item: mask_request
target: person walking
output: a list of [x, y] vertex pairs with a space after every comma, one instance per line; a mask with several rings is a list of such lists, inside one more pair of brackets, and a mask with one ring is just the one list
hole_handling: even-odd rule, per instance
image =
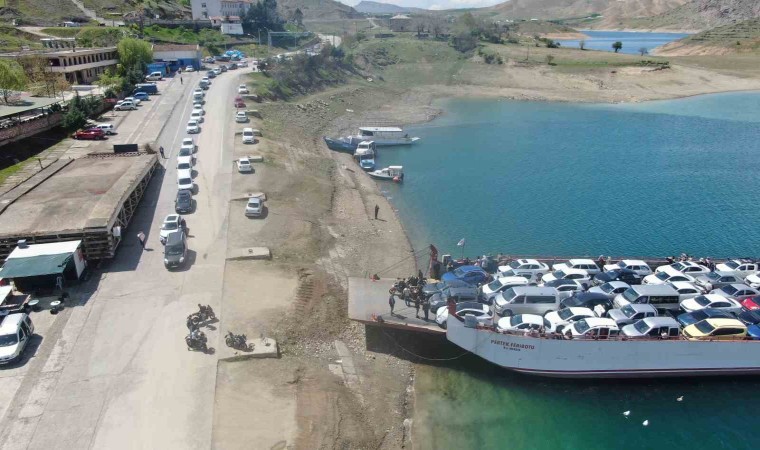
[[181, 76], [180, 75], [180, 80], [182, 86], [183, 84], [183, 80]]
[[419, 295], [415, 295], [414, 298], [414, 304], [416, 312], [416, 318], [420, 319], [419, 315], [420, 307], [420, 300]]
[[390, 312], [392, 316], [394, 315], [395, 297], [393, 294], [391, 294], [388, 301], [390, 308]]
[[137, 234], [137, 237], [139, 241], [142, 248], [145, 249], [145, 238], [146, 238], [145, 234], [141, 231]]
[[424, 300], [422, 304], [424, 316], [424, 319], [426, 322], [429, 321], [429, 316], [430, 304], [428, 300]]
[[160, 154], [163, 159], [166, 159], [165, 154], [165, 152], [163, 146], [160, 146], [159, 150]]
[[374, 210], [374, 219], [376, 220], [378, 219], [379, 209], [380, 209], [378, 205], [376, 203]]

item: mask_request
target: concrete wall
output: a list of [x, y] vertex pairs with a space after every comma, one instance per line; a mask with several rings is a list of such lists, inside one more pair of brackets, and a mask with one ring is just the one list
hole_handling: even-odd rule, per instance
[[34, 135], [50, 129], [62, 123], [63, 115], [60, 111], [56, 113], [48, 114], [39, 118], [7, 128], [0, 129], [0, 146], [2, 146]]

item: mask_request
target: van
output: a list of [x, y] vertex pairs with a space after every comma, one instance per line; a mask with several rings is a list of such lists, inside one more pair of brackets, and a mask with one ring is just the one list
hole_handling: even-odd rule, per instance
[[639, 320], [633, 324], [625, 325], [622, 329], [622, 334], [630, 338], [678, 338], [680, 334], [680, 327], [678, 322], [672, 317], [649, 317]]
[[135, 86], [136, 87], [135, 92], [144, 92], [150, 95], [153, 95], [158, 94], [158, 88], [156, 84], [152, 83], [140, 83]]
[[559, 293], [555, 288], [551, 288], [539, 286], [518, 286], [507, 289], [499, 296], [495, 296], [493, 300], [493, 307], [495, 312], [500, 315], [525, 314], [535, 314], [542, 315], [550, 311], [558, 308], [560, 301], [560, 297]]
[[166, 268], [170, 270], [170, 269], [183, 266], [186, 262], [187, 254], [186, 236], [184, 230], [177, 230], [167, 235], [164, 251], [164, 263]]
[[145, 79], [148, 81], [158, 81], [163, 79], [163, 74], [159, 71], [155, 71], [146, 76]]
[[628, 304], [650, 304], [659, 310], [678, 310], [680, 303], [680, 297], [678, 292], [670, 285], [660, 284], [662, 285], [638, 285], [632, 286], [628, 289], [614, 298], [614, 308], [620, 309]]
[[25, 313], [16, 313], [0, 318], [0, 364], [8, 364], [20, 359], [34, 332], [34, 326], [29, 316]]

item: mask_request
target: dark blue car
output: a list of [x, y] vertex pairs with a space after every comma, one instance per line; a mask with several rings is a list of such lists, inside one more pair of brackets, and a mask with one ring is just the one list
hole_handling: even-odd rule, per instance
[[760, 325], [750, 325], [747, 329], [749, 337], [754, 340], [760, 340]]
[[750, 311], [746, 310], [738, 314], [737, 313], [737, 318], [747, 325], [756, 325], [760, 324], [760, 310], [754, 310]]
[[462, 266], [450, 272], [443, 274], [441, 280], [444, 281], [460, 280], [472, 285], [478, 285], [486, 282], [489, 278], [488, 273], [478, 266], [468, 265], [470, 266]]
[[728, 312], [710, 308], [706, 308], [690, 313], [679, 314], [676, 319], [681, 325], [683, 327], [694, 324], [708, 318], [735, 318], [737, 317]]

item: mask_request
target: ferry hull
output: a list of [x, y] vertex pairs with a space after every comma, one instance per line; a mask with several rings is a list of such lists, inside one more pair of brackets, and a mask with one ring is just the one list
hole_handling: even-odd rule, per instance
[[470, 328], [456, 318], [449, 317], [447, 325], [447, 336], [448, 340], [490, 362], [510, 370], [533, 375], [569, 378], [608, 378], [737, 375], [760, 374], [760, 341], [620, 340], [569, 340], [543, 339], [498, 333], [490, 330]]

